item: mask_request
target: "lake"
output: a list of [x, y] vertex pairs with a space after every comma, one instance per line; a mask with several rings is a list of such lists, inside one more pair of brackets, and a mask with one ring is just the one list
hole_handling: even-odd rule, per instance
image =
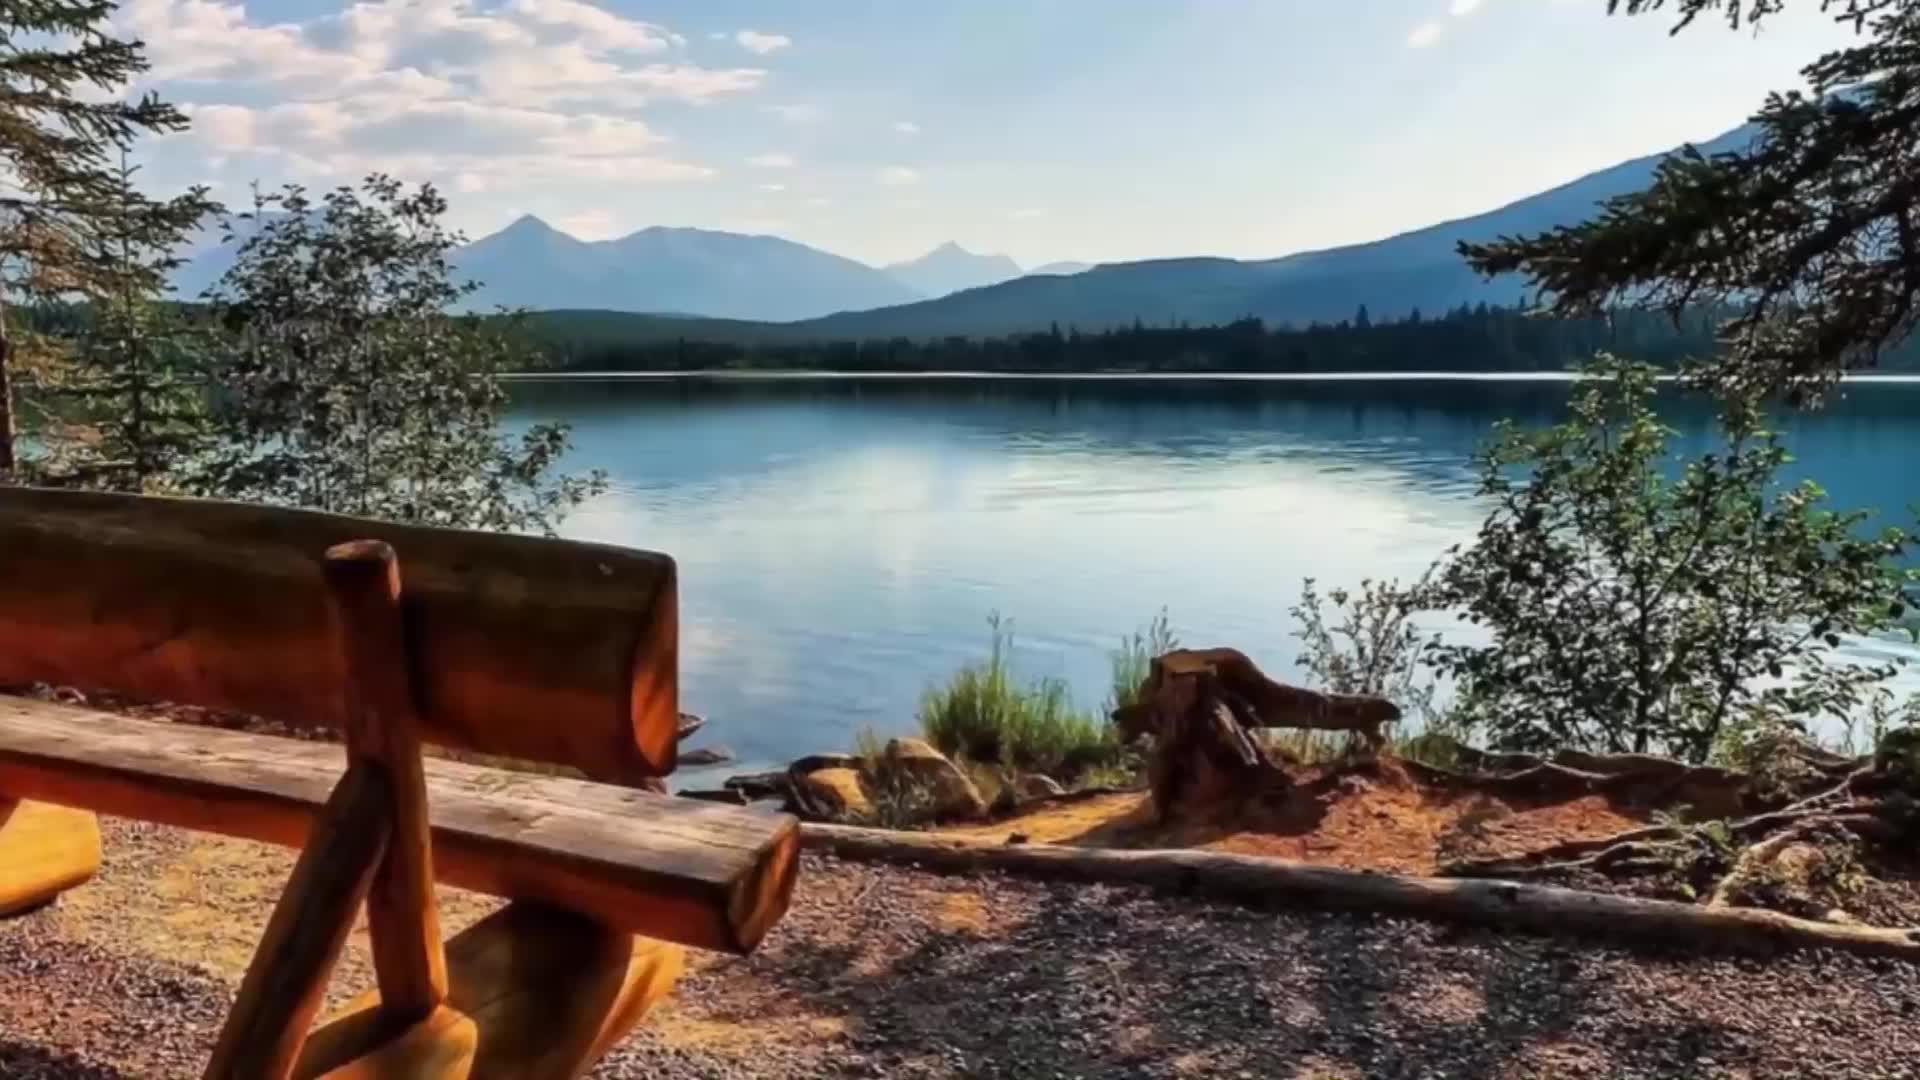
[[[513, 419], [572, 423], [577, 449], [569, 467], [606, 469], [612, 488], [568, 519], [565, 535], [664, 551], [679, 561], [681, 595], [683, 708], [711, 719], [697, 744], [727, 744], [741, 759], [719, 773], [780, 764], [807, 752], [849, 749], [857, 731], [909, 732], [922, 690], [987, 651], [991, 612], [1012, 621], [1020, 672], [1068, 679], [1081, 703], [1097, 706], [1106, 691], [1108, 651], [1164, 607], [1183, 644], [1237, 646], [1282, 679], [1294, 671], [1293, 606], [1306, 576], [1331, 587], [1371, 578], [1418, 575], [1445, 546], [1469, 536], [1482, 516], [1468, 455], [1499, 417], [1541, 425], [1559, 419], [1568, 384], [1538, 377], [1249, 379], [862, 376], [576, 379], [515, 382]], [[1920, 382], [1852, 382], [1823, 410], [1782, 419], [1798, 474], [1818, 477], [1839, 505], [1893, 513], [1920, 501]], [[1675, 396], [1663, 409], [1689, 451], [1707, 445], [1711, 416], [1705, 401]]]

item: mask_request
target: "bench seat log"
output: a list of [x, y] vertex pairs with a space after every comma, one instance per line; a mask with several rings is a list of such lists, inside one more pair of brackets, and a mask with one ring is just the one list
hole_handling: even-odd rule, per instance
[[0, 686], [42, 682], [260, 715], [297, 726], [342, 727], [347, 672], [334, 647], [320, 555], [334, 545], [357, 540], [385, 540], [405, 564], [405, 650], [424, 742], [580, 769], [597, 780], [628, 783], [672, 772], [678, 736], [676, 565], [665, 555], [589, 543], [400, 525], [312, 512], [218, 502], [0, 487]]
[[54, 900], [61, 893], [85, 883], [97, 873], [101, 857], [100, 833], [95, 813], [36, 801], [10, 801], [0, 797], [0, 918], [36, 908]]
[[[595, 918], [613, 929], [695, 947], [740, 953], [750, 951], [787, 908], [797, 871], [798, 827], [792, 817], [578, 780], [519, 773], [431, 758], [426, 764], [435, 876], [444, 883], [513, 899], [542, 901]], [[0, 793], [285, 846], [300, 846], [346, 764], [339, 745], [134, 719], [35, 700], [0, 696]]]
[[[630, 1031], [668, 993], [684, 966], [684, 950], [679, 946], [614, 931], [588, 918], [535, 903], [514, 902], [450, 939], [446, 949], [449, 984], [448, 1008], [471, 1021], [477, 1034], [470, 1080], [568, 1080], [581, 1074]], [[414, 1028], [392, 1039], [376, 991], [355, 998], [312, 1033], [294, 1076], [304, 1078], [395, 1075], [383, 1072], [351, 1072], [347, 1063], [378, 1062], [398, 1044], [428, 1042], [428, 1035]], [[443, 1073], [423, 1072], [419, 1077], [441, 1077]]]

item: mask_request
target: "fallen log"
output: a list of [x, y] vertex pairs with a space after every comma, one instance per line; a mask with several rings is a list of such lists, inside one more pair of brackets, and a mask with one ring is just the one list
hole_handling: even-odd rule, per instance
[[1137, 885], [1253, 902], [1285, 900], [1320, 906], [1551, 933], [1573, 932], [1688, 945], [1767, 951], [1784, 948], [1829, 948], [1920, 963], [1920, 929], [1893, 929], [1815, 922], [1760, 909], [1714, 908], [1496, 880], [1426, 878], [1351, 870], [1231, 853], [1189, 850], [1105, 850], [1038, 844], [1014, 844], [811, 823], [801, 826], [802, 848], [854, 860], [909, 864], [946, 872], [998, 871], [1055, 879]]

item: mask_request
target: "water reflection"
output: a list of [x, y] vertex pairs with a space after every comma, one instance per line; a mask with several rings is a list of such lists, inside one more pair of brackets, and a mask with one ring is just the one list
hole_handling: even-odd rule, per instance
[[[990, 610], [1013, 617], [1024, 671], [1067, 677], [1089, 703], [1105, 690], [1105, 650], [1164, 604], [1185, 641], [1236, 644], [1281, 673], [1293, 665], [1290, 606], [1305, 575], [1331, 583], [1415, 573], [1479, 521], [1468, 454], [1498, 418], [1539, 425], [1558, 418], [1568, 387], [1548, 381], [929, 380], [925, 379], [541, 381], [514, 386], [516, 418], [558, 418], [574, 424], [579, 464], [607, 469], [614, 487], [570, 521], [569, 534], [667, 551], [681, 562], [686, 706], [713, 715], [715, 733], [754, 764], [847, 745], [858, 728], [906, 729], [922, 687], [980, 653]], [[1819, 477], [1840, 504], [1894, 511], [1920, 500], [1920, 485], [1903, 466], [1920, 442], [1920, 385], [1851, 386], [1824, 411], [1782, 419], [1800, 473]], [[1674, 394], [1662, 410], [1694, 450], [1709, 440], [1710, 403]]]

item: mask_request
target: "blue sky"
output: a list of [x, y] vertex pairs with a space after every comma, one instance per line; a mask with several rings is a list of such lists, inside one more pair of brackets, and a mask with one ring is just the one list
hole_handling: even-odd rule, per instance
[[1740, 123], [1768, 90], [1794, 87], [1801, 64], [1848, 38], [1804, 3], [1757, 34], [1704, 25], [1670, 39], [1670, 17], [1606, 18], [1604, 0], [799, 0], [784, 2], [598, 0], [124, 0], [118, 22], [147, 41], [155, 66], [149, 85], [192, 113], [194, 130], [147, 144], [147, 179], [159, 187], [210, 181], [221, 199], [244, 201], [250, 181], [328, 185], [377, 169], [442, 186], [458, 226], [477, 237], [531, 212], [585, 238], [606, 238], [658, 223], [774, 233], [874, 263], [914, 256], [947, 239], [1035, 264], [1205, 254], [1256, 258], [1368, 239], [1489, 208], [1634, 156], [1714, 136]]

